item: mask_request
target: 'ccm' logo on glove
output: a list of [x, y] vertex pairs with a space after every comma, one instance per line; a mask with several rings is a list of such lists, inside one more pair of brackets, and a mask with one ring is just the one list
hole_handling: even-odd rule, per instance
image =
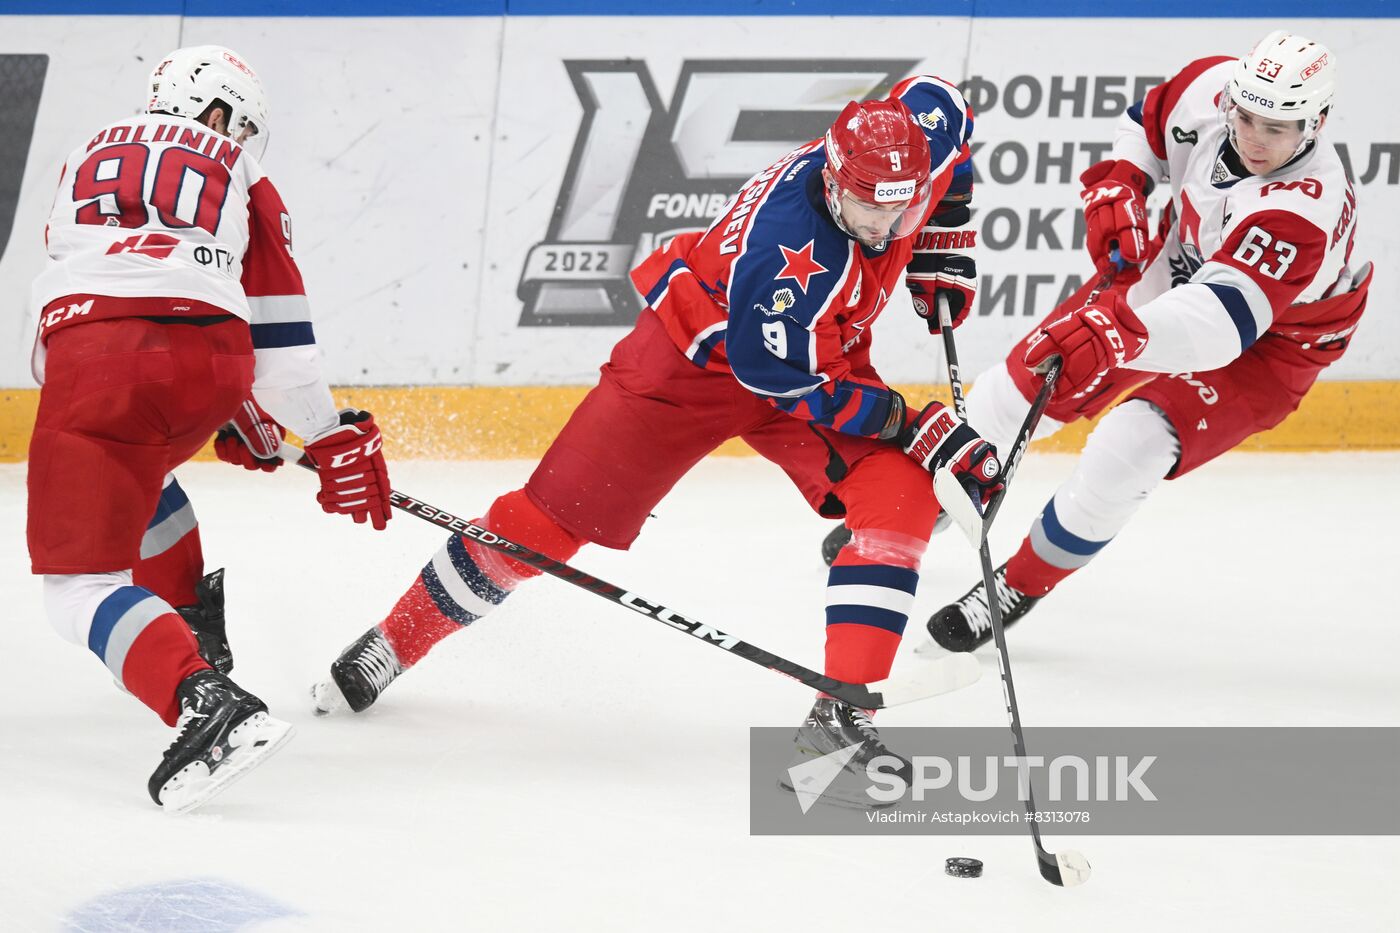
[[336, 453], [329, 461], [329, 467], [335, 469], [341, 469], [363, 458], [371, 457], [382, 448], [382, 434], [376, 432], [362, 446], [352, 448]]
[[1099, 307], [1091, 307], [1084, 312], [1084, 319], [1100, 326], [1100, 332], [1113, 356], [1114, 366], [1121, 366], [1125, 361], [1125, 344], [1117, 328], [1117, 323]]

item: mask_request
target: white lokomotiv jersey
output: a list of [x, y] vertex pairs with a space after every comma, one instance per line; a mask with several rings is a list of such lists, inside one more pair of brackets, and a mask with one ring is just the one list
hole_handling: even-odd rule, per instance
[[39, 322], [33, 357], [34, 378], [43, 383], [44, 342], [55, 329], [87, 321], [126, 316], [160, 317], [232, 314], [249, 322], [256, 359], [254, 390], [259, 400], [281, 423], [310, 440], [339, 425], [323, 378], [302, 279], [292, 255], [290, 218], [277, 191], [256, 161], [238, 143], [188, 119], [149, 113], [110, 124], [70, 154], [63, 168], [45, 234], [48, 262], [32, 286], [31, 301]]
[[[1236, 59], [1219, 57], [1197, 60], [1135, 104], [1120, 121], [1111, 157], [1131, 161], [1155, 179], [1170, 182], [1171, 204], [1159, 235], [1159, 250], [1149, 262], [1142, 281], [1129, 290], [1128, 301], [1149, 332], [1142, 354], [1127, 365], [1132, 369], [1155, 372], [1207, 371], [1228, 364], [1268, 331], [1301, 340], [1346, 337], [1361, 312], [1356, 302], [1319, 302], [1368, 285], [1349, 264], [1356, 226], [1356, 193], [1325, 130], [1300, 158], [1268, 176], [1236, 175], [1226, 163], [1227, 131], [1219, 104]], [[1354, 312], [1351, 320], [1338, 321], [1338, 305], [1345, 305], [1343, 316]]]

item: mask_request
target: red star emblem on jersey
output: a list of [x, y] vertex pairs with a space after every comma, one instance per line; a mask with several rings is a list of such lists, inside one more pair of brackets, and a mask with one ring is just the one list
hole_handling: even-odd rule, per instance
[[813, 259], [814, 240], [810, 240], [798, 250], [792, 250], [779, 244], [785, 265], [775, 278], [793, 278], [804, 293], [808, 291], [809, 282], [812, 276], [830, 271]]

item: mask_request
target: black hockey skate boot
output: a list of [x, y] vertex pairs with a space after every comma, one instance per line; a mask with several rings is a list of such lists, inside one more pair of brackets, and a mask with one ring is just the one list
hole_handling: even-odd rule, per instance
[[852, 532], [843, 522], [832, 530], [823, 540], [821, 547], [822, 558], [827, 566], [831, 566], [839, 552], [852, 539]]
[[376, 625], [344, 650], [331, 666], [329, 679], [313, 686], [312, 693], [315, 711], [319, 716], [334, 712], [346, 706], [357, 713], [369, 708], [383, 692], [404, 670], [394, 650]]
[[[890, 756], [898, 763], [884, 762], [878, 767], [881, 772], [900, 775], [907, 787], [912, 784], [913, 768], [910, 762], [885, 746], [867, 711], [843, 703], [835, 699], [822, 697], [818, 699], [794, 736], [795, 756], [778, 783], [781, 788], [790, 791], [805, 784], [804, 767], [821, 758], [859, 746], [841, 767], [840, 773], [820, 790], [819, 801], [846, 807], [869, 809], [892, 805], [893, 801], [876, 801], [864, 791], [871, 783], [866, 776], [867, 766], [871, 761], [882, 756]], [[812, 775], [819, 782], [827, 779], [821, 775]]]
[[199, 605], [174, 607], [197, 638], [199, 655], [220, 673], [229, 674], [233, 668], [233, 660], [225, 629], [225, 618], [224, 569], [221, 568], [205, 576], [194, 588]]
[[[927, 628], [934, 641], [946, 650], [956, 652], [969, 652], [993, 640], [990, 609], [984, 585], [980, 580], [967, 594], [955, 603], [945, 606], [930, 617]], [[996, 569], [994, 577], [1004, 627], [1008, 627], [1027, 614], [1042, 597], [1029, 596], [1007, 585], [1005, 581], [1007, 567], [1003, 565]]]
[[188, 676], [176, 689], [181, 708], [177, 736], [147, 784], [151, 798], [168, 812], [186, 812], [200, 806], [275, 752], [293, 735], [292, 725], [269, 716], [265, 703], [214, 670], [202, 670]]

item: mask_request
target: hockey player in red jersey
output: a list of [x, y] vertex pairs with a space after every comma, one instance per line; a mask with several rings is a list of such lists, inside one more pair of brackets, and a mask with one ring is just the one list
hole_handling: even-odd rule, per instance
[[[1197, 60], [1132, 106], [1121, 120], [1110, 160], [1090, 167], [1082, 176], [1088, 249], [1099, 271], [1108, 270], [1115, 245], [1126, 267], [1095, 301], [1085, 302], [1096, 281], [1059, 307], [1012, 349], [1005, 362], [979, 377], [968, 398], [969, 421], [997, 444], [1013, 438], [1041, 382], [1036, 370], [1054, 353], [1065, 365], [1037, 436], [1110, 409], [1092, 431], [1072, 476], [1051, 498], [1014, 556], [995, 573], [1003, 620], [1013, 623], [1070, 574], [1084, 566], [1119, 532], [1161, 479], [1181, 477], [1290, 415], [1323, 369], [1343, 355], [1366, 304], [1371, 272], [1350, 262], [1356, 223], [1356, 194], [1324, 131], [1333, 100], [1338, 63], [1329, 49], [1299, 36], [1274, 31], [1242, 59], [1219, 57]], [[927, 626], [936, 642], [951, 650], [970, 650], [992, 639], [987, 593], [981, 584], [934, 615]], [[1154, 183], [1170, 184], [1170, 206], [1155, 237], [1149, 236], [1144, 202]]]
[[171, 812], [198, 807], [289, 739], [291, 726], [269, 716], [266, 705], [226, 676], [231, 661], [221, 630], [221, 572], [201, 581], [202, 560], [192, 508], [170, 471], [194, 455], [219, 427], [238, 415], [251, 392], [282, 422], [300, 433], [321, 468], [321, 507], [382, 527], [389, 516], [388, 487], [377, 428], [368, 412], [336, 412], [320, 368], [301, 277], [291, 254], [290, 219], [275, 188], [254, 159], [268, 135], [266, 98], [255, 73], [228, 48], [201, 46], [173, 51], [152, 73], [144, 114], [105, 126], [67, 158], [46, 230], [47, 264], [33, 285], [32, 302], [39, 318], [32, 367], [43, 388], [29, 452], [27, 533], [33, 572], [43, 575], [47, 615], [62, 636], [93, 651], [127, 691], [180, 731], [147, 784], [151, 798]]
[[[750, 179], [706, 231], [679, 235], [644, 260], [631, 275], [647, 306], [524, 487], [498, 498], [477, 523], [562, 561], [590, 542], [621, 550], [630, 546], [653, 507], [691, 467], [726, 440], [737, 436], [785, 471], [815, 511], [848, 521], [855, 538], [829, 573], [825, 673], [848, 682], [871, 682], [887, 676], [914, 597], [920, 564], [939, 511], [929, 473], [946, 469], [976, 485], [984, 499], [1000, 485], [995, 450], [940, 402], [914, 410], [870, 365], [871, 326], [897, 287], [914, 288], [927, 315], [942, 291], [960, 321], [970, 308], [975, 272], [969, 250], [971, 112], [955, 87], [934, 77], [901, 81], [886, 100], [849, 104], [825, 136], [798, 148]], [[437, 641], [480, 618], [538, 571], [453, 535], [382, 621], [345, 650], [317, 690], [317, 707], [366, 709], [402, 671], [417, 663]], [[820, 697], [802, 730], [815, 754], [868, 737], [871, 756], [880, 746], [865, 712]]]

